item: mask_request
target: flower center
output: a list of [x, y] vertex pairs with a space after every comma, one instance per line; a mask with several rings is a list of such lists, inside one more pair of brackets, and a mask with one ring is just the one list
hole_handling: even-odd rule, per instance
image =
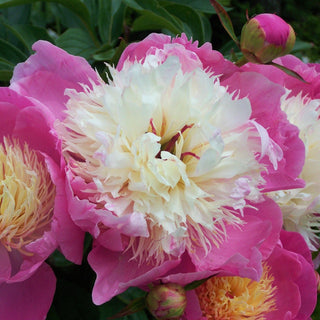
[[48, 228], [51, 221], [53, 209], [55, 193], [55, 188], [52, 182], [43, 159], [41, 155], [30, 149], [26, 143], [22, 148], [17, 141], [4, 138], [3, 144], [0, 145], [0, 161], [1, 165], [0, 176], [0, 242], [10, 251], [15, 248], [24, 254], [30, 254], [25, 247], [26, 245], [42, 236], [43, 232]]
[[265, 263], [262, 276], [259, 282], [246, 278], [236, 277], [212, 277], [196, 289], [201, 309], [207, 320], [240, 320], [244, 319], [253, 320], [264, 320], [269, 312], [276, 310], [276, 304], [275, 297], [276, 287], [273, 286], [274, 278], [270, 273], [270, 269]]

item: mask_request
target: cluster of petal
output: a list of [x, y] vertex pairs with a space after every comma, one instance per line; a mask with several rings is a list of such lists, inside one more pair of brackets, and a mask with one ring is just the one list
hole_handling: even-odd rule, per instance
[[[274, 319], [285, 320], [309, 320], [316, 304], [317, 280], [314, 271], [310, 252], [304, 240], [301, 235], [295, 232], [282, 231], [279, 244], [275, 248], [269, 258], [265, 261], [266, 273], [259, 281], [265, 282], [256, 285], [268, 288], [270, 294], [269, 299], [272, 299], [272, 307], [264, 310], [263, 314], [255, 314], [255, 310], [251, 308], [266, 292], [261, 291], [258, 298], [256, 290], [250, 290], [250, 286], [245, 288], [241, 287], [245, 279], [235, 279], [235, 277], [225, 277], [221, 278], [224, 283], [224, 287], [232, 290], [232, 292], [227, 292], [224, 300], [220, 295], [220, 300], [210, 300], [211, 292], [207, 293], [207, 304], [212, 304], [210, 310], [209, 306], [205, 309], [217, 313], [226, 306], [218, 304], [226, 301], [230, 304], [234, 304], [237, 308], [235, 310], [239, 310], [239, 314], [232, 314], [231, 319], [240, 319], [244, 318], [270, 320]], [[204, 319], [202, 320], [216, 319], [213, 315], [207, 314], [201, 309], [201, 305], [206, 305], [205, 301], [199, 301], [196, 291], [187, 292], [187, 307], [183, 319], [192, 320]], [[242, 302], [245, 298], [250, 305], [238, 308], [237, 304], [240, 298]], [[217, 290], [211, 284], [203, 289]], [[202, 288], [200, 297], [204, 298], [204, 293]], [[222, 284], [219, 282], [213, 282], [213, 285]], [[259, 309], [263, 310], [263, 306], [259, 305]], [[246, 314], [240, 314], [240, 312], [249, 312]], [[217, 295], [222, 293], [217, 291]]]
[[299, 128], [300, 132], [300, 137], [305, 145], [306, 153], [304, 167], [299, 177], [305, 181], [305, 187], [291, 190], [279, 191], [269, 195], [280, 205], [284, 218], [284, 226], [286, 230], [293, 231], [297, 231], [302, 234], [311, 250], [317, 250], [318, 246], [318, 236], [320, 224], [320, 130], [320, 100], [310, 99], [306, 97], [302, 98], [301, 93], [297, 96], [293, 96], [283, 100], [281, 107], [286, 113], [289, 120]]
[[[206, 43], [199, 47], [197, 41], [188, 40], [183, 33], [180, 37], [174, 38], [161, 34], [152, 33], [140, 42], [130, 44], [124, 51], [120, 58], [117, 69], [121, 70], [125, 62], [144, 61], [145, 58], [165, 61], [168, 57], [173, 55], [178, 57], [184, 71], [189, 71], [199, 67], [214, 76], [218, 76], [222, 85], [226, 86], [230, 93], [237, 92], [241, 98], [246, 97], [250, 100], [252, 108], [251, 118], [264, 127], [275, 144], [267, 147], [273, 150], [274, 159], [271, 161], [267, 155], [262, 160], [267, 169], [263, 177], [265, 181], [265, 191], [302, 187], [304, 184], [302, 180], [297, 178], [302, 169], [304, 161], [304, 145], [299, 136], [299, 130], [289, 122], [285, 113], [280, 109], [281, 98], [286, 92], [281, 81], [277, 84], [273, 80], [274, 76], [266, 77], [260, 73], [259, 69], [246, 72], [242, 69], [237, 68], [234, 64], [224, 58], [218, 51], [212, 50], [211, 44]], [[254, 68], [259, 65], [249, 64]]]

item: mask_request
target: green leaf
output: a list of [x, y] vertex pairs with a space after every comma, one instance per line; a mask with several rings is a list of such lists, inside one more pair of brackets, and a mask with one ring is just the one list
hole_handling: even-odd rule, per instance
[[8, 83], [12, 77], [13, 71], [13, 69], [3, 70], [5, 69], [0, 69], [0, 81], [6, 82]]
[[[184, 24], [184, 29], [189, 39], [191, 36], [194, 40], [198, 40], [201, 43], [205, 42], [204, 27], [203, 21], [197, 11], [185, 5], [175, 4], [171, 4], [166, 1], [166, 5], [163, 5], [165, 9], [174, 16], [179, 18]], [[187, 32], [187, 27], [191, 31]]]
[[301, 51], [310, 49], [314, 47], [314, 44], [309, 42], [301, 41], [303, 40], [296, 39], [295, 45], [294, 46], [291, 52], [291, 53], [295, 53]]
[[3, 59], [8, 62], [14, 64], [14, 65], [27, 59], [28, 56], [19, 49], [10, 43], [4, 40], [0, 39], [0, 59]]
[[110, 49], [100, 53], [94, 54], [93, 57], [96, 61], [108, 61], [112, 59], [115, 54], [116, 50], [112, 48], [113, 49]]
[[[1, 14], [6, 20], [9, 24], [26, 24], [28, 21], [30, 17], [31, 11], [31, 6], [32, 5], [28, 4], [27, 5], [23, 5], [15, 6], [14, 8], [10, 7], [1, 10]], [[0, 0], [0, 4], [1, 2], [1, 0]]]
[[160, 16], [156, 15], [151, 12], [147, 12], [136, 19], [135, 20], [132, 26], [132, 31], [156, 30], [159, 30], [163, 28], [170, 30], [173, 34], [177, 34], [181, 33], [183, 29], [183, 24], [181, 28], [182, 29], [178, 29], [166, 19]]
[[205, 14], [200, 14], [201, 19], [204, 27], [204, 42], [211, 42], [212, 36], [212, 27], [210, 21]]
[[103, 0], [99, 0], [99, 11], [98, 22], [99, 34], [103, 42], [111, 44], [119, 39], [118, 38], [121, 34], [123, 29], [123, 25], [125, 10], [125, 6], [123, 2], [118, 0], [111, 0], [107, 1]]
[[[82, 1], [78, 0], [41, 0], [44, 1], [59, 3], [63, 5], [69, 9], [77, 15], [84, 21], [89, 22], [90, 20], [90, 16], [87, 8], [83, 3]], [[37, 2], [39, 0], [0, 0], [0, 8], [6, 8], [14, 6], [26, 4], [33, 3]]]
[[232, 22], [228, 14], [221, 4], [218, 1], [214, 0], [210, 0], [210, 1], [216, 12], [219, 18], [222, 25], [227, 32], [235, 43], [238, 45], [239, 43], [236, 35], [235, 34]]
[[40, 39], [50, 41], [48, 42], [53, 42], [53, 40], [48, 34], [46, 29], [44, 28], [34, 26], [30, 25], [12, 25], [4, 24], [7, 29], [18, 39], [29, 52], [31, 55], [33, 52], [32, 48], [33, 43]]
[[210, 13], [212, 14], [216, 12], [210, 3], [210, 0], [195, 1], [193, 0], [168, 0], [166, 1], [160, 1], [160, 3], [164, 2], [168, 2], [172, 4], [178, 4], [187, 6], [195, 10], [200, 11], [206, 13]]
[[123, 0], [129, 7], [139, 12], [139, 13], [143, 15], [135, 20], [132, 27], [133, 31], [150, 30], [166, 28], [175, 34], [178, 34], [184, 31], [182, 22], [169, 13], [166, 9], [161, 6], [158, 1], [154, 0]]
[[193, 290], [205, 282], [209, 279], [212, 278], [210, 277], [212, 276], [208, 277], [204, 279], [193, 281], [193, 282], [188, 284], [184, 287], [185, 291], [188, 291]]
[[74, 28], [70, 28], [59, 37], [56, 41], [56, 45], [65, 50], [71, 54], [81, 56], [88, 60], [90, 59], [96, 50], [95, 44], [87, 31], [82, 29]]

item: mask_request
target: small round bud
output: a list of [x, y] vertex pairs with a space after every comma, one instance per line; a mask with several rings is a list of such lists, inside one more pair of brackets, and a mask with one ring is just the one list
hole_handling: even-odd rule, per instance
[[150, 290], [146, 298], [146, 303], [147, 307], [150, 312], [156, 319], [160, 320], [171, 319], [171, 320], [178, 319], [182, 316], [185, 310], [187, 301], [186, 300], [186, 296], [184, 288], [180, 285], [172, 283], [167, 283], [169, 284], [164, 284], [155, 286]]
[[293, 28], [281, 18], [274, 14], [260, 14], [249, 20], [244, 26], [241, 33], [240, 45], [242, 53], [249, 62], [259, 63], [261, 64], [270, 62], [276, 58], [284, 55], [290, 52], [294, 45], [296, 37]]

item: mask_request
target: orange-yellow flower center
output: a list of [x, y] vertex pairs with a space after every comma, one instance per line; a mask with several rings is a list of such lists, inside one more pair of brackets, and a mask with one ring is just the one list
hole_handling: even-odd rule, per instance
[[209, 320], [240, 320], [244, 319], [253, 320], [266, 320], [266, 314], [276, 309], [275, 295], [276, 287], [273, 285], [274, 279], [270, 272], [270, 268], [265, 264], [261, 280], [257, 282], [247, 278], [235, 277], [212, 277], [196, 289], [199, 300], [200, 306], [204, 316]]
[[51, 221], [54, 203], [55, 191], [55, 187], [47, 170], [43, 157], [38, 153], [30, 149], [26, 143], [23, 147], [17, 141], [4, 138], [3, 144], [0, 144], [0, 241], [9, 251], [16, 249], [25, 254], [29, 254], [25, 247], [26, 245], [42, 236], [48, 228]]

